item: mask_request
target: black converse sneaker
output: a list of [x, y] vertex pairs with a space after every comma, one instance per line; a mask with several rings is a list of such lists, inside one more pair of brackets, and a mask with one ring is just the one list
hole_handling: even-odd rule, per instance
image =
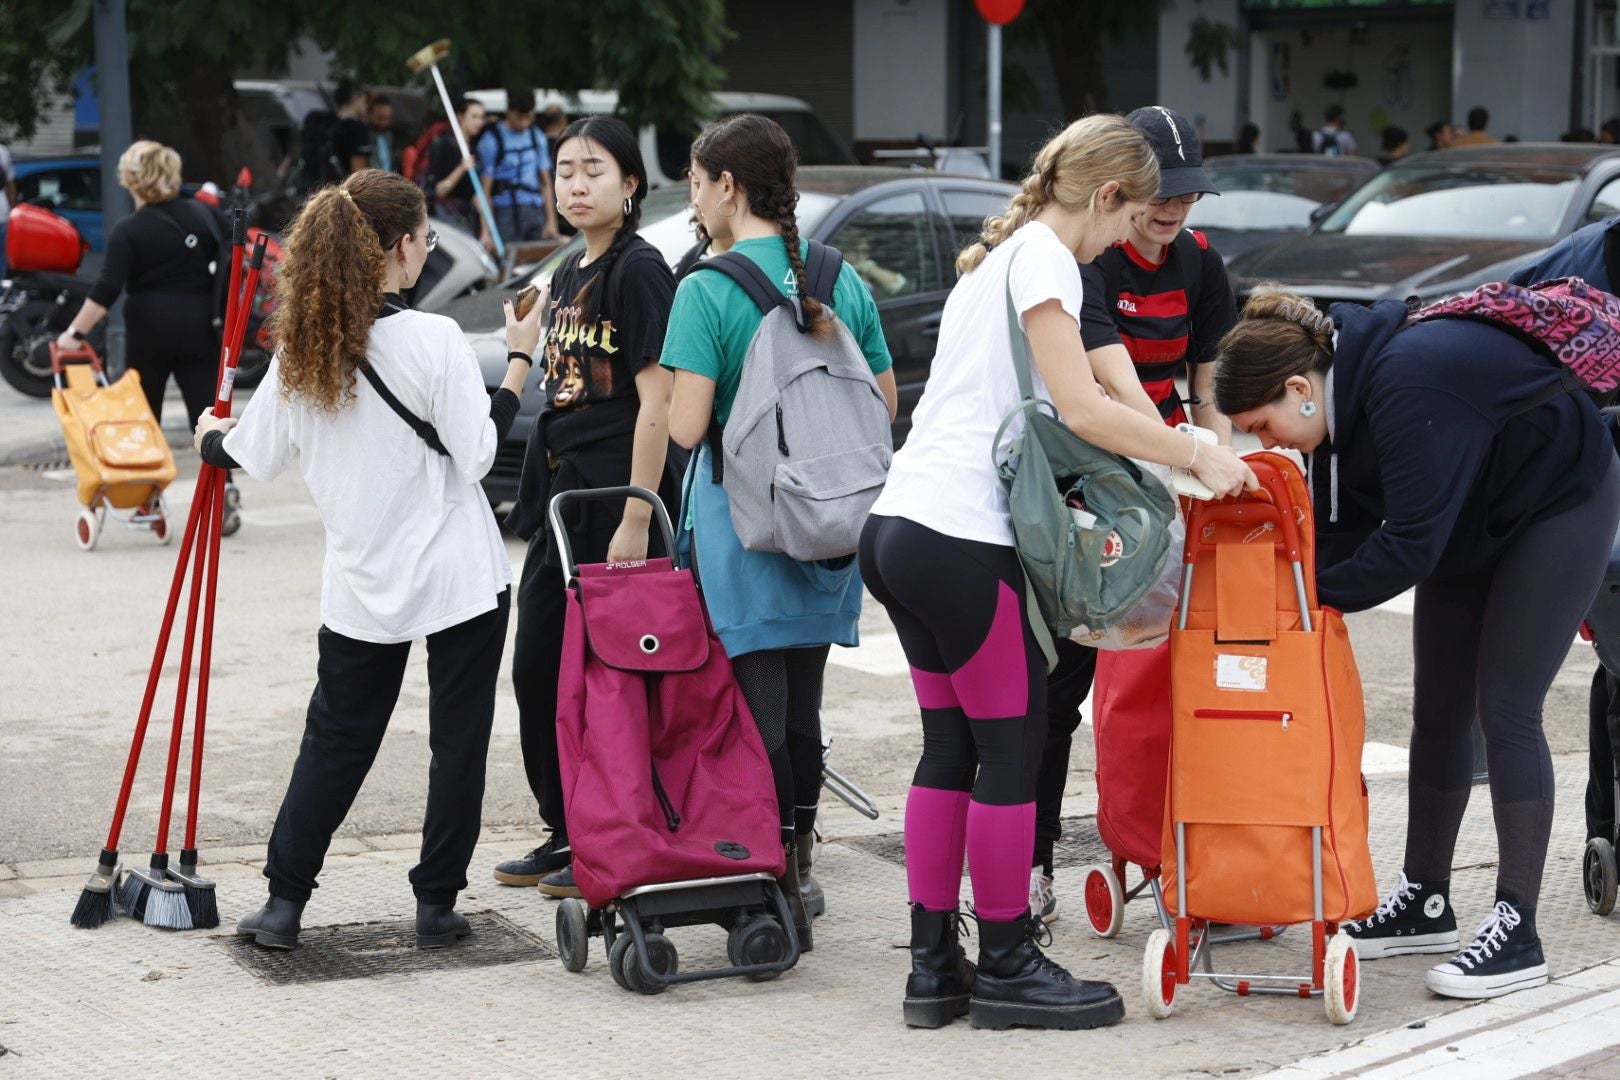
[[1526, 924], [1520, 912], [1509, 901], [1499, 901], [1476, 931], [1472, 945], [1448, 962], [1430, 969], [1425, 980], [1428, 989], [1443, 996], [1468, 999], [1493, 998], [1519, 990], [1544, 985], [1548, 980], [1548, 970], [1539, 939], [1532, 924]]
[[518, 886], [534, 886], [545, 877], [571, 865], [571, 848], [566, 835], [554, 831], [548, 840], [525, 856], [500, 863], [494, 869], [494, 879], [504, 884]]
[[1393, 889], [1383, 897], [1373, 914], [1362, 920], [1346, 924], [1343, 929], [1355, 944], [1358, 956], [1362, 961], [1392, 956], [1451, 952], [1459, 947], [1460, 940], [1445, 884], [1427, 885], [1411, 882], [1403, 871]]

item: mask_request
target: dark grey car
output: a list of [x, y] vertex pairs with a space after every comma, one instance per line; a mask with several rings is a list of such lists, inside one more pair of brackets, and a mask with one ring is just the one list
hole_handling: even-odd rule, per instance
[[[860, 167], [817, 167], [798, 170], [800, 234], [838, 247], [854, 264], [857, 251], [899, 277], [884, 275], [892, 288], [886, 290], [870, 281], [891, 355], [899, 392], [899, 412], [894, 427], [897, 446], [909, 429], [909, 416], [926, 382], [946, 297], [955, 282], [955, 254], [978, 235], [985, 216], [1002, 212], [1016, 187], [1006, 183], [901, 169]], [[502, 301], [524, 285], [543, 281], [584, 242], [577, 236], [528, 274], [455, 303], [444, 311], [466, 330], [492, 393], [507, 368]], [[672, 267], [694, 243], [685, 188], [651, 192], [644, 205], [641, 235], [658, 248]], [[492, 503], [509, 502], [515, 495], [527, 439], [543, 403], [537, 371], [526, 388], [522, 409], [483, 486]]]

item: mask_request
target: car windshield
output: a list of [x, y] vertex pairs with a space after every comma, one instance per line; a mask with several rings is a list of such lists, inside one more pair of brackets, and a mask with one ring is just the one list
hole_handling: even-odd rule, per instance
[[1572, 171], [1542, 166], [1420, 163], [1386, 170], [1369, 180], [1321, 223], [1321, 233], [1507, 239], [1551, 242], [1557, 239], [1579, 180]]
[[[1350, 192], [1369, 175], [1370, 170], [1322, 167], [1290, 167], [1284, 164], [1260, 166], [1210, 166], [1207, 171], [1224, 198], [1216, 203], [1224, 202], [1226, 196], [1241, 192], [1268, 192], [1298, 197], [1318, 204], [1336, 201]], [[1205, 199], [1195, 209], [1195, 213], [1211, 200]]]
[[1238, 231], [1257, 230], [1303, 230], [1309, 226], [1311, 213], [1319, 204], [1311, 199], [1273, 191], [1251, 191], [1226, 189], [1220, 197], [1206, 196], [1194, 205], [1187, 219], [1187, 226], [1200, 229], [1218, 229]]

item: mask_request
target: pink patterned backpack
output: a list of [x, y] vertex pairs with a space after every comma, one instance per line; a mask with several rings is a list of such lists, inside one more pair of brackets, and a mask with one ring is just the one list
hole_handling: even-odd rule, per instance
[[1459, 318], [1490, 323], [1513, 334], [1565, 367], [1567, 388], [1588, 391], [1601, 407], [1620, 401], [1620, 298], [1600, 290], [1575, 276], [1540, 282], [1528, 287], [1502, 282], [1484, 284], [1470, 293], [1412, 311], [1411, 322], [1440, 318]]

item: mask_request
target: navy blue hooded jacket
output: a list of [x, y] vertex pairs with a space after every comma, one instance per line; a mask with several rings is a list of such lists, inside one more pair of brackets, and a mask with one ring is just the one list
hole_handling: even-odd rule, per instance
[[1458, 318], [1427, 321], [1402, 328], [1407, 310], [1399, 300], [1384, 300], [1369, 308], [1336, 303], [1330, 311], [1338, 330], [1329, 396], [1333, 435], [1313, 455], [1312, 479], [1318, 531], [1318, 586], [1321, 603], [1349, 612], [1371, 608], [1431, 577], [1463, 578], [1487, 570], [1525, 526], [1573, 507], [1590, 495], [1615, 457], [1595, 405], [1585, 396], [1561, 392], [1538, 406], [1535, 401], [1561, 379], [1558, 364], [1503, 330]]
[[1606, 292], [1614, 292], [1615, 273], [1611, 271], [1611, 264], [1620, 258], [1620, 216], [1581, 228], [1531, 261], [1517, 268], [1507, 280], [1524, 287], [1545, 280], [1575, 276]]

